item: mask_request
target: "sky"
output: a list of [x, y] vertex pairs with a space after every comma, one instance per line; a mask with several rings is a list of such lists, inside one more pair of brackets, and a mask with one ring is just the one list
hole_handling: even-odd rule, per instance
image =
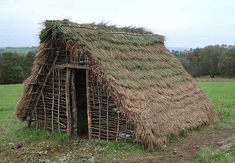
[[235, 23], [234, 19], [235, 15], [235, 0], [0, 0], [0, 47], [25, 46], [39, 46], [39, 41], [38, 36], [45, 20], [54, 19], [69, 19], [78, 23], [105, 22], [119, 26], [129, 26], [144, 27], [158, 34], [164, 35], [166, 38], [166, 46], [171, 47], [179, 47], [190, 48], [203, 47], [208, 45], [225, 44], [235, 45]]

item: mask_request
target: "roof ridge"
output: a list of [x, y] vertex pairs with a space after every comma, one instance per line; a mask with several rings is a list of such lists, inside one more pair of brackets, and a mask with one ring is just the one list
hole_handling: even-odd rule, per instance
[[144, 35], [149, 36], [154, 36], [165, 37], [163, 35], [155, 34], [144, 34], [136, 33], [132, 32], [134, 33], [130, 32], [105, 32], [103, 33], [112, 34], [126, 34], [131, 35], [142, 36], [146, 36]]
[[[52, 23], [57, 22], [61, 23], [61, 26], [73, 27], [78, 28], [82, 28], [94, 30], [99, 31], [100, 31], [102, 30], [95, 26], [87, 26], [90, 24], [84, 25], [85, 24], [80, 24], [72, 22], [67, 19], [63, 19], [65, 20], [46, 20], [46, 22], [50, 22]], [[128, 32], [117, 32], [113, 31], [107, 32], [103, 31], [103, 33], [110, 34], [123, 34], [137, 36], [152, 36], [161, 37], [163, 40], [165, 37], [165, 36], [157, 34], [146, 33], [142, 33]]]

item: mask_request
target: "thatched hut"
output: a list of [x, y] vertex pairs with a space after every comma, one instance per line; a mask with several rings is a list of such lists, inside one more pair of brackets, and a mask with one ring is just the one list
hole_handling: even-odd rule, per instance
[[92, 138], [109, 140], [114, 139], [118, 140], [121, 139], [142, 143], [152, 149], [158, 144], [167, 141], [167, 136], [171, 134], [177, 134], [182, 130], [195, 128], [199, 126], [213, 121], [215, 116], [212, 105], [204, 94], [197, 86], [196, 82], [184, 69], [177, 59], [171, 55], [164, 45], [164, 37], [156, 34], [152, 34], [140, 29], [132, 29], [139, 33], [128, 32], [128, 28], [120, 28], [89, 24], [77, 24], [64, 19], [63, 21], [46, 21], [45, 26], [40, 35], [41, 44], [34, 63], [31, 75], [24, 83], [24, 92], [22, 97], [17, 106], [17, 116], [21, 121], [35, 122], [37, 128], [48, 129], [54, 131], [61, 131], [66, 132], [70, 135], [83, 135]]

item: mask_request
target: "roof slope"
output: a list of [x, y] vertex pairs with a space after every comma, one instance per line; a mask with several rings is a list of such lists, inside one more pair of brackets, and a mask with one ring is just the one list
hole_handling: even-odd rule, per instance
[[146, 33], [126, 33], [124, 29], [116, 28], [99, 28], [99, 26], [91, 24], [85, 25], [81, 25], [67, 21], [46, 21], [46, 27], [41, 33], [40, 38], [42, 43], [55, 35], [66, 41], [73, 41], [79, 46], [85, 46], [90, 52], [93, 58], [100, 64], [100, 68], [104, 75], [105, 82], [109, 84], [115, 95], [120, 101], [121, 111], [133, 121], [136, 127], [135, 133], [136, 135], [136, 141], [143, 142], [151, 148], [155, 145], [166, 141], [169, 134], [177, 134], [183, 129], [191, 129], [214, 120], [215, 116], [212, 105], [202, 91], [198, 87], [194, 80], [184, 69], [177, 59], [171, 55], [164, 45], [164, 38], [163, 36]]

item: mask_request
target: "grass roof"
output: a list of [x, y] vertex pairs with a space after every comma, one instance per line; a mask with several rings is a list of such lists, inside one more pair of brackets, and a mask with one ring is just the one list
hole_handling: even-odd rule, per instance
[[74, 52], [83, 46], [88, 50], [91, 57], [94, 62], [90, 67], [95, 75], [102, 79], [103, 83], [106, 83], [120, 104], [121, 112], [129, 118], [135, 125], [135, 132], [136, 140], [145, 144], [152, 148], [159, 143], [167, 142], [167, 136], [171, 134], [177, 134], [182, 130], [195, 128], [206, 123], [213, 121], [216, 116], [213, 111], [213, 106], [205, 95], [198, 87], [195, 81], [184, 69], [178, 60], [170, 54], [164, 45], [164, 37], [144, 30], [141, 28], [125, 28], [110, 27], [103, 24], [78, 24], [65, 20], [67, 21], [46, 21], [45, 26], [40, 35], [40, 39], [42, 44], [53, 38], [58, 39], [65, 43], [72, 42], [76, 45]]
[[164, 43], [164, 37], [160, 35], [154, 34], [148, 31], [143, 28], [127, 27], [119, 28], [112, 26], [108, 26], [104, 24], [77, 24], [65, 21], [45, 21], [46, 28], [41, 32], [40, 37], [41, 42], [44, 42], [48, 38], [56, 36], [61, 38], [65, 40], [71, 40], [69, 39], [75, 40], [81, 44], [88, 46], [90, 48], [97, 48], [112, 49], [127, 50], [135, 47], [142, 46], [152, 45], [160, 43]]

